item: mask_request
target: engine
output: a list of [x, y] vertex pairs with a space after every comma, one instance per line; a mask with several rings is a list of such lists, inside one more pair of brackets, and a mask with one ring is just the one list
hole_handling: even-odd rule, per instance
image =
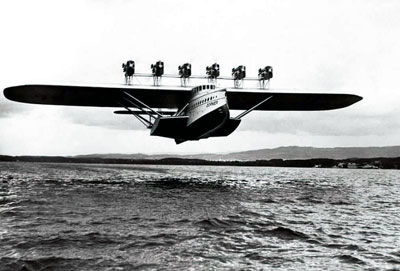
[[189, 78], [191, 75], [191, 65], [190, 63], [187, 63], [183, 64], [184, 65], [178, 67], [180, 77], [183, 78]]
[[123, 71], [125, 75], [126, 84], [130, 84], [131, 82], [132, 76], [134, 75], [135, 71], [135, 62], [132, 60], [128, 60], [127, 62], [122, 64]]
[[164, 74], [164, 62], [160, 61], [155, 62], [157, 63], [151, 65], [152, 72], [153, 76], [160, 77]]
[[210, 66], [207, 66], [206, 69], [206, 74], [209, 80], [217, 79], [219, 77], [220, 73], [220, 68], [219, 64], [215, 63]]
[[270, 80], [273, 76], [273, 68], [271, 66], [267, 66], [261, 69], [261, 67], [258, 72], [258, 76], [260, 80]]
[[246, 67], [242, 65], [238, 66], [237, 68], [233, 68], [232, 71], [232, 75], [234, 80], [241, 80], [245, 78], [246, 76]]

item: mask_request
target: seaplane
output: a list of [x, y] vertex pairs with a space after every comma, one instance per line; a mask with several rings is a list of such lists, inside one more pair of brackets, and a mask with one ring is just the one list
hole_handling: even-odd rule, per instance
[[[262, 111], [317, 111], [344, 108], [362, 100], [360, 96], [352, 94], [278, 92], [270, 89], [270, 81], [273, 77], [273, 68], [269, 66], [263, 67], [258, 70], [258, 77], [246, 77], [246, 67], [243, 65], [233, 68], [231, 76], [220, 76], [220, 65], [216, 63], [206, 67], [205, 76], [192, 75], [191, 63], [185, 63], [179, 66], [177, 74], [164, 74], [164, 62], [158, 61], [150, 66], [152, 73], [135, 73], [135, 61], [130, 60], [122, 64], [125, 80], [125, 84], [101, 86], [89, 85], [56, 85], [34, 84], [12, 86], [4, 89], [4, 96], [9, 100], [26, 103], [71, 106], [106, 107], [121, 108], [113, 113], [124, 115], [131, 115], [138, 119], [146, 128], [150, 129], [150, 135], [174, 139], [176, 144], [213, 137], [224, 137], [229, 135], [237, 129], [243, 117], [255, 110]], [[180, 79], [180, 85], [174, 86], [162, 85], [162, 78], [173, 78]], [[131, 81], [135, 78], [146, 77], [153, 78], [153, 84], [135, 84]], [[222, 87], [216, 83], [220, 80], [233, 80], [233, 87]], [[250, 88], [245, 88], [243, 81], [258, 81], [258, 87]], [[205, 80], [204, 84], [190, 85], [190, 78]], [[241, 110], [236, 116], [231, 116], [232, 110]]]

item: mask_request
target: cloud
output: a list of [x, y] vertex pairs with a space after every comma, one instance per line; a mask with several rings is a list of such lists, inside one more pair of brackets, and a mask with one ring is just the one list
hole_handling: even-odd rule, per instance
[[29, 108], [28, 108], [22, 104], [15, 103], [11, 102], [4, 102], [0, 101], [0, 118], [6, 118], [16, 114], [26, 114], [29, 110]]
[[[393, 111], [387, 112], [366, 114], [353, 110], [347, 109], [350, 112], [342, 112], [346, 109], [332, 111], [302, 112], [297, 111], [289, 112], [266, 111], [264, 112], [253, 112], [242, 120], [240, 127], [240, 131], [254, 131], [265, 132], [271, 134], [297, 134], [301, 133], [318, 136], [354, 136], [377, 135], [384, 136], [390, 134], [395, 134], [400, 132], [400, 120], [398, 116], [400, 112]], [[60, 118], [70, 123], [116, 130], [145, 130], [145, 128], [135, 117], [128, 115], [117, 115], [112, 112], [118, 109], [110, 108], [64, 108], [59, 109]], [[231, 117], [238, 115], [238, 111], [231, 111]]]
[[[80, 143], [81, 131], [89, 133], [86, 144], [64, 147], [72, 153], [93, 141], [93, 135], [104, 133], [92, 150], [108, 140], [113, 142], [118, 134], [125, 135], [121, 140], [128, 141], [132, 136], [130, 132], [140, 134], [155, 149], [158, 142], [170, 150], [192, 151], [195, 147], [202, 150], [209, 144], [216, 151], [232, 147], [244, 149], [283, 144], [312, 144], [318, 141], [322, 144], [328, 139], [355, 145], [363, 143], [377, 145], [390, 138], [394, 143], [399, 133], [398, 106], [400, 94], [397, 90], [400, 67], [399, 56], [400, 2], [396, 1], [294, 1], [256, 1], [248, 4], [238, 1], [191, 2], [185, 1], [123, 1], [111, 2], [87, 1], [44, 1], [40, 3], [29, 1], [16, 2], [6, 1], [0, 2], [0, 23], [9, 27], [0, 28], [0, 35], [4, 40], [0, 54], [1, 91], [6, 86], [21, 84], [58, 82], [91, 83], [122, 83], [121, 63], [130, 57], [136, 61], [138, 72], [149, 72], [150, 63], [160, 59], [166, 63], [166, 73], [176, 73], [178, 65], [189, 60], [193, 65], [193, 74], [204, 74], [204, 67], [217, 60], [221, 65], [221, 75], [229, 76], [232, 67], [242, 64], [247, 66], [248, 76], [257, 76], [258, 67], [273, 64], [275, 72], [272, 87], [296, 89], [300, 92], [308, 91], [353, 93], [364, 97], [364, 101], [345, 109], [326, 112], [253, 112], [244, 118], [238, 130], [227, 138], [215, 139], [176, 146], [148, 136], [148, 131], [132, 116], [115, 115], [112, 108], [88, 108], [30, 105], [11, 102], [0, 95], [0, 120], [4, 126], [0, 130], [3, 135], [0, 147], [14, 148], [24, 154], [23, 140], [28, 150], [33, 141], [39, 140], [44, 144], [36, 149], [58, 147], [57, 140], [69, 131], [75, 131], [66, 142], [76, 139]], [[52, 146], [42, 139], [53, 133], [55, 139]], [[35, 129], [35, 140], [29, 139], [29, 129]], [[49, 120], [37, 129], [37, 123]], [[258, 140], [248, 140], [250, 135]]]
[[58, 109], [59, 115], [60, 113], [60, 118], [70, 123], [78, 124], [93, 127], [101, 127], [109, 129], [122, 130], [145, 130], [144, 125], [139, 122], [134, 116], [128, 115], [119, 115], [112, 113], [117, 110], [121, 110], [121, 108], [104, 108], [86, 107], [88, 108], [80, 107], [63, 107]]
[[282, 133], [293, 134], [304, 133], [319, 136], [353, 136], [378, 135], [383, 136], [396, 134], [400, 134], [400, 119], [398, 118], [399, 112], [391, 112], [379, 114], [363, 114], [351, 112], [347, 113], [337, 111], [323, 112], [279, 112], [269, 111], [271, 112], [256, 113], [251, 117], [242, 119], [241, 130], [256, 131], [262, 131], [270, 133]]

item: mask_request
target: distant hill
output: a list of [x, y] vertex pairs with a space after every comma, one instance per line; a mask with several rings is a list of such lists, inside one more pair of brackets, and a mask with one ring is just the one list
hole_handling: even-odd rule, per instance
[[299, 159], [313, 159], [317, 158], [338, 159], [361, 158], [373, 158], [378, 157], [387, 158], [400, 157], [400, 146], [376, 147], [347, 147], [325, 148], [288, 146], [270, 149], [264, 149], [230, 153], [226, 154], [205, 154], [187, 155], [165, 154], [150, 155], [142, 154], [96, 154], [73, 156], [77, 158], [92, 158], [115, 159], [162, 159], [172, 157], [191, 159], [201, 159], [219, 161], [227, 161], [231, 160], [246, 161], [280, 159], [288, 160]]
[[159, 159], [154, 157], [158, 156], [156, 155], [148, 155], [140, 153], [134, 154], [124, 154], [112, 153], [110, 154], [95, 154], [81, 155], [71, 156], [74, 158], [92, 158], [111, 159]]

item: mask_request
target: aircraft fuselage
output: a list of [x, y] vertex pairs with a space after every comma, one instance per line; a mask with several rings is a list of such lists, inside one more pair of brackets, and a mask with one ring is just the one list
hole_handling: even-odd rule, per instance
[[180, 143], [189, 140], [196, 140], [216, 136], [225, 136], [231, 134], [238, 126], [241, 120], [231, 119], [227, 100], [226, 89], [222, 88], [217, 88], [212, 84], [198, 86], [192, 89], [191, 96], [185, 111], [185, 116], [159, 117], [155, 122], [150, 134], [165, 137], [174, 138], [177, 143]]

